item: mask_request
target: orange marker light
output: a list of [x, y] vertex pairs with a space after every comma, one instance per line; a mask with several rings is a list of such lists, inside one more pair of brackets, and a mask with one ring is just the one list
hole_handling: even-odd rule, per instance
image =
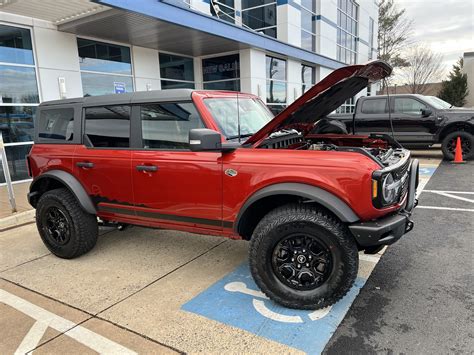
[[378, 184], [377, 180], [372, 180], [372, 195], [373, 199], [377, 198], [378, 188]]

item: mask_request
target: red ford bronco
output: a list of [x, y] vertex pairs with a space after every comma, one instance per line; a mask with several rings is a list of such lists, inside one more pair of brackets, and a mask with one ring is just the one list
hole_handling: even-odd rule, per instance
[[373, 253], [396, 241], [414, 227], [409, 215], [416, 205], [415, 192], [418, 180], [418, 161], [410, 159], [410, 152], [400, 147], [387, 135], [360, 136], [347, 134], [339, 123], [326, 117], [345, 101], [373, 82], [390, 75], [392, 69], [382, 61], [340, 68], [313, 87], [274, 118], [257, 96], [242, 93], [183, 89], [70, 99], [43, 103], [39, 106], [34, 145], [27, 159], [33, 181], [28, 196], [31, 205], [36, 208], [36, 221], [40, 236], [49, 250], [60, 258], [75, 258], [87, 252], [96, 244], [99, 224], [129, 224], [250, 240], [250, 268], [256, 283], [271, 299], [285, 306], [303, 309], [319, 309], [335, 303], [345, 295], [354, 283], [358, 270], [358, 250]]

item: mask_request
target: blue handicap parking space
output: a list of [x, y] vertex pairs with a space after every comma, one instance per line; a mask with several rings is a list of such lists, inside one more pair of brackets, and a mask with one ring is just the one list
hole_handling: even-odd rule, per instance
[[420, 175], [430, 176], [433, 175], [436, 169], [436, 167], [426, 167], [420, 166], [419, 171]]
[[303, 351], [310, 354], [320, 354], [344, 317], [350, 306], [365, 283], [365, 279], [357, 278], [354, 286], [346, 296], [336, 304], [326, 309], [315, 311], [305, 311], [288, 309], [278, 305], [268, 299], [259, 289], [254, 282], [247, 264], [243, 264], [222, 279], [182, 306], [182, 309], [228, 325], [240, 328], [260, 336], [289, 346]]

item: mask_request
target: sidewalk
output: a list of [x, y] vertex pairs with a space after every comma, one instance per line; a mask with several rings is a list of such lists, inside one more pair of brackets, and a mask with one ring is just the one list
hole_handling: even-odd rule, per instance
[[13, 228], [15, 226], [33, 222], [34, 220], [34, 210], [28, 202], [27, 199], [27, 193], [31, 182], [26, 182], [24, 183], [14, 184], [13, 186], [15, 197], [17, 212], [13, 213], [12, 210], [9, 199], [7, 187], [2, 185], [0, 188], [0, 232]]
[[[32, 209], [28, 202], [27, 197], [28, 189], [29, 191], [30, 182], [24, 182], [26, 183], [13, 184], [13, 186], [15, 197], [17, 209], [17, 213], [24, 212]], [[7, 217], [12, 216], [12, 212], [8, 194], [7, 186], [0, 186], [0, 219]]]

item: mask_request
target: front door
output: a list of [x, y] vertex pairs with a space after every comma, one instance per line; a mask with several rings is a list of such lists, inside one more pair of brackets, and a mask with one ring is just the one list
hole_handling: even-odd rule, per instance
[[160, 103], [144, 104], [140, 106], [140, 115], [142, 139], [142, 144], [140, 148], [132, 152], [132, 174], [135, 202], [135, 210], [137, 217], [145, 224], [186, 230], [200, 228], [204, 230], [222, 230], [222, 171], [221, 154], [214, 152], [193, 152], [189, 150], [188, 138], [190, 129], [204, 127], [196, 108], [192, 102], [178, 102], [176, 103]]
[[75, 175], [80, 181], [97, 207], [99, 216], [110, 219], [116, 216], [129, 217], [133, 213], [133, 192], [131, 186], [132, 181], [130, 171], [131, 160], [130, 143], [130, 106], [124, 105], [113, 106], [91, 107], [84, 109], [85, 121], [83, 144], [76, 148], [74, 162]]
[[436, 132], [436, 118], [432, 109], [430, 115], [425, 117], [421, 111], [430, 109], [426, 104], [412, 97], [396, 97], [391, 100], [393, 100], [393, 112], [392, 116], [395, 136], [400, 143], [407, 142], [415, 143], [432, 142], [434, 135]]

